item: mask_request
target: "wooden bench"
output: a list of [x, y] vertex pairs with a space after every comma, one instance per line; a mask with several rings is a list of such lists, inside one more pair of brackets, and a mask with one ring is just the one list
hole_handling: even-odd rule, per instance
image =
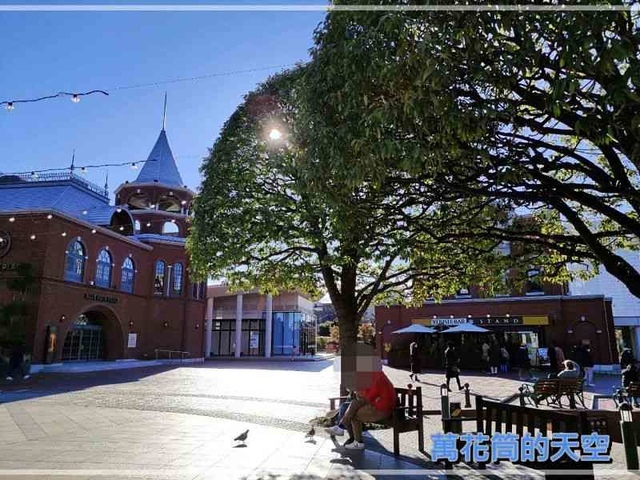
[[627, 387], [621, 387], [616, 390], [613, 396], [613, 399], [617, 408], [622, 402], [626, 402], [632, 405], [638, 407], [638, 399], [640, 399], [640, 382], [630, 382]]
[[[400, 446], [399, 437], [401, 433], [416, 431], [418, 432], [418, 450], [424, 452], [424, 435], [423, 414], [422, 394], [421, 387], [411, 389], [403, 388], [395, 388], [396, 398], [396, 406], [392, 412], [391, 416], [381, 422], [393, 429], [394, 455], [397, 456], [400, 454]], [[334, 397], [330, 399], [330, 410], [335, 410], [339, 405], [348, 400], [348, 397]]]
[[526, 400], [537, 407], [542, 400], [546, 401], [548, 405], [552, 404], [562, 408], [562, 397], [568, 397], [570, 409], [576, 409], [576, 398], [579, 401], [583, 408], [587, 408], [584, 401], [583, 390], [584, 380], [580, 378], [556, 378], [552, 379], [539, 379], [531, 386], [528, 384], [524, 384], [519, 388], [520, 396], [520, 406], [526, 406]]
[[[480, 396], [476, 396], [476, 431], [490, 436], [495, 433], [516, 433], [521, 439], [524, 432], [534, 436], [538, 433], [545, 437], [551, 437], [554, 432], [589, 434], [596, 432], [600, 434], [609, 434], [611, 428], [615, 428], [606, 416], [599, 416], [590, 411], [563, 412], [551, 410], [543, 410], [485, 400]], [[547, 471], [556, 469], [565, 470], [582, 470], [589, 472], [579, 478], [593, 478], [593, 464], [589, 462], [571, 460], [564, 457], [555, 462], [521, 461], [515, 463], [534, 469]], [[555, 453], [551, 447], [549, 458]]]

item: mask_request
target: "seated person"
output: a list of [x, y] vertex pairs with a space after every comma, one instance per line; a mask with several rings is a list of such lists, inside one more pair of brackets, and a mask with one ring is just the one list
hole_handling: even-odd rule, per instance
[[355, 397], [349, 403], [344, 414], [336, 426], [326, 429], [327, 434], [340, 436], [344, 435], [345, 426], [349, 434], [349, 438], [344, 445], [345, 448], [353, 450], [361, 450], [365, 448], [362, 435], [363, 423], [370, 423], [380, 421], [390, 417], [395, 406], [396, 399], [394, 387], [390, 381], [382, 371], [382, 365], [379, 357], [371, 347], [359, 344], [355, 380], [357, 387]]
[[575, 362], [571, 360], [566, 360], [562, 362], [564, 369], [558, 373], [557, 378], [580, 378], [580, 369], [579, 365]]

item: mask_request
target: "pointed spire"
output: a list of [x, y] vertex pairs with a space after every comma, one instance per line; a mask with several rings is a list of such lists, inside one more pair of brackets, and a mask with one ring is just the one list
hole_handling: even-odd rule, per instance
[[106, 175], [104, 188], [106, 192], [107, 191], [109, 190], [108, 182], [109, 180], [109, 172], [107, 168], [106, 171]]
[[184, 185], [169, 144], [165, 130], [162, 130], [154, 146], [142, 168], [136, 180], [136, 183], [152, 183], [156, 182], [164, 185], [180, 187]]
[[164, 100], [163, 119], [162, 130], [163, 132], [166, 128], [166, 120], [167, 102], [167, 92], [165, 92]]
[[75, 149], [74, 147], [72, 155], [72, 159], [70, 169], [71, 173], [73, 173], [75, 168]]

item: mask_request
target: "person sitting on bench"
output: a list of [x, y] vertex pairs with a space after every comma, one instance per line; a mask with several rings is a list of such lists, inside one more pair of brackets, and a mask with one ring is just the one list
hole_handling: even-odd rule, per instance
[[571, 360], [566, 360], [563, 362], [564, 368], [562, 371], [558, 373], [557, 378], [580, 378], [580, 369], [579, 365], [575, 362]]
[[382, 371], [381, 360], [374, 350], [359, 343], [355, 379], [357, 387], [355, 397], [349, 402], [349, 406], [337, 425], [324, 430], [331, 436], [344, 436], [344, 429], [341, 425], [345, 427], [349, 434], [349, 438], [344, 445], [345, 449], [356, 450], [361, 450], [365, 448], [362, 435], [363, 423], [371, 423], [380, 421], [390, 417], [395, 406], [396, 400], [395, 391], [393, 385], [388, 378]]

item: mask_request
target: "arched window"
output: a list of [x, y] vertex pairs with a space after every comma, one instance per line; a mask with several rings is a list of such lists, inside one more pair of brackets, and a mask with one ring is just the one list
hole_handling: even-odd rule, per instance
[[81, 283], [83, 281], [83, 277], [85, 265], [85, 249], [81, 242], [76, 239], [69, 244], [66, 253], [66, 258], [64, 279], [68, 281], [77, 282]]
[[121, 271], [121, 290], [125, 292], [132, 293], [134, 284], [135, 270], [134, 264], [131, 258], [127, 257], [123, 263]]
[[155, 263], [154, 293], [156, 295], [164, 295], [165, 275], [165, 263], [160, 260]]
[[110, 253], [106, 249], [102, 249], [99, 254], [97, 260], [97, 265], [95, 281], [96, 286], [107, 288], [111, 288], [112, 262], [112, 258]]
[[175, 263], [173, 269], [173, 295], [180, 295], [182, 290], [183, 276], [183, 265], [180, 263]]
[[179, 236], [180, 234], [180, 230], [177, 224], [173, 222], [169, 221], [164, 223], [162, 229], [162, 233], [163, 235], [174, 236]]

